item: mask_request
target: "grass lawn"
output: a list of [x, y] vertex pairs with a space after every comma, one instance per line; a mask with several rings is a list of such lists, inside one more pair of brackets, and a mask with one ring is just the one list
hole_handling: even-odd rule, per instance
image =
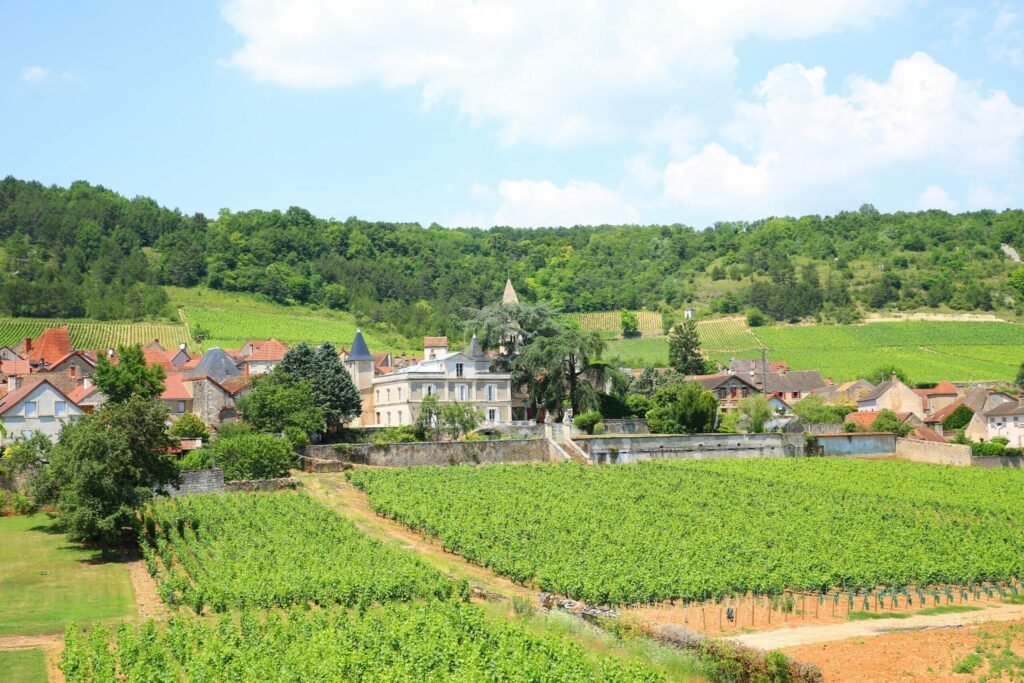
[[6, 683], [47, 683], [47, 673], [44, 654], [41, 649], [28, 649], [25, 650], [0, 651], [0, 672], [2, 672], [2, 680]]
[[43, 514], [0, 518], [0, 635], [32, 635], [62, 632], [68, 622], [73, 620], [81, 623], [126, 617], [134, 614], [134, 596], [127, 568], [116, 562], [100, 562], [100, 552], [83, 549], [67, 540], [55, 527], [55, 521]]

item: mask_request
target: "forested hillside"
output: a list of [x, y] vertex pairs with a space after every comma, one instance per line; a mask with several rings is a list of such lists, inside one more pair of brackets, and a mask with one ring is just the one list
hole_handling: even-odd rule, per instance
[[1024, 313], [1024, 269], [1000, 250], [1004, 243], [1024, 252], [1024, 210], [984, 211], [952, 215], [939, 211], [881, 214], [868, 205], [830, 217], [772, 218], [750, 223], [720, 223], [701, 231], [685, 225], [621, 226], [488, 230], [317, 218], [305, 210], [223, 212], [215, 218], [168, 209], [147, 198], [127, 199], [107, 189], [80, 181], [64, 189], [8, 177], [0, 182], [0, 237], [3, 241], [0, 315], [39, 317], [144, 318], [171, 314], [162, 285], [193, 286], [261, 294], [279, 303], [301, 303], [351, 311], [362, 324], [376, 323], [410, 336], [458, 332], [466, 310], [499, 300], [507, 273], [525, 300], [546, 302], [567, 312], [627, 309], [677, 310], [689, 303], [725, 314], [757, 309], [774, 319], [793, 320], [805, 317], [851, 321], [867, 310], [929, 308]]

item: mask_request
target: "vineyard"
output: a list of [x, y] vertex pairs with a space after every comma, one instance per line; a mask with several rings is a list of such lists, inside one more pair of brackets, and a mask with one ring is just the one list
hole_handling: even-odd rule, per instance
[[157, 338], [165, 348], [174, 348], [183, 343], [190, 344], [185, 326], [176, 324], [163, 323], [103, 322], [83, 320], [66, 320], [15, 318], [0, 318], [0, 346], [11, 345], [25, 338], [35, 338], [46, 328], [67, 325], [72, 343], [75, 348], [98, 350], [113, 348], [120, 344], [145, 344]]
[[144, 510], [140, 540], [146, 565], [157, 579], [160, 596], [170, 605], [190, 607], [173, 615], [165, 626], [121, 624], [115, 635], [95, 624], [88, 633], [70, 624], [60, 665], [67, 681], [97, 683], [113, 680], [149, 681], [265, 680], [269, 671], [279, 672], [288, 681], [351, 680], [663, 681], [663, 675], [635, 662], [628, 664], [612, 657], [597, 658], [578, 644], [558, 636], [533, 634], [519, 624], [489, 618], [482, 608], [469, 604], [469, 584], [453, 582], [406, 552], [365, 535], [354, 525], [302, 493], [210, 495], [156, 500]]
[[148, 568], [157, 577], [161, 596], [170, 604], [187, 604], [199, 613], [206, 606], [218, 612], [231, 608], [276, 607], [313, 602], [317, 604], [366, 605], [424, 597], [449, 598], [454, 592], [454, 584], [410, 556], [385, 546], [357, 530], [355, 526], [302, 494], [235, 495], [159, 499], [146, 509], [140, 542]]
[[942, 469], [908, 463], [813, 459], [691, 462], [653, 462], [594, 468], [573, 465], [507, 466], [360, 470], [349, 474], [353, 483], [366, 491], [374, 509], [442, 542], [445, 548], [516, 581], [593, 603], [639, 604], [671, 600], [698, 600], [750, 592], [769, 595], [787, 589], [822, 591], [836, 586], [852, 592], [886, 586], [891, 588], [961, 585], [1019, 577], [1024, 569], [1024, 528], [1014, 521], [1024, 502], [1024, 471]]
[[[585, 331], [604, 333], [609, 333], [617, 335], [621, 333], [621, 311], [606, 311], [604, 312], [576, 313], [567, 313], [564, 317], [577, 323]], [[640, 333], [645, 336], [654, 336], [663, 334], [662, 314], [658, 312], [646, 311], [636, 311]]]
[[[769, 359], [786, 361], [793, 370], [817, 369], [826, 377], [839, 381], [864, 377], [883, 366], [894, 364], [906, 372], [912, 382], [1011, 380], [1024, 357], [1024, 326], [1000, 322], [952, 321], [919, 321], [883, 322], [855, 325], [774, 326], [749, 329], [741, 318], [699, 321], [698, 328], [704, 350], [709, 356], [727, 366], [731, 358], [758, 358], [758, 347], [770, 348]], [[628, 367], [665, 366], [668, 358], [668, 340], [664, 337], [609, 340], [606, 355], [610, 358], [617, 357]]]
[[592, 663], [579, 645], [565, 640], [532, 636], [516, 625], [487, 622], [479, 608], [457, 602], [433, 602], [390, 605], [356, 614], [340, 609], [314, 610], [294, 608], [283, 614], [245, 612], [237, 619], [228, 614], [213, 622], [187, 616], [174, 616], [163, 630], [150, 621], [141, 626], [122, 625], [112, 645], [109, 632], [99, 626], [87, 635], [72, 626], [67, 631], [61, 666], [68, 683], [106, 683], [110, 681], [444, 681], [617, 681], [656, 682], [665, 678], [636, 663], [626, 666], [612, 658]]
[[[201, 331], [206, 337], [202, 345], [204, 349], [214, 346], [225, 348], [240, 348], [247, 340], [274, 338], [293, 346], [303, 341], [315, 344], [328, 341], [339, 348], [350, 346], [358, 325], [350, 313], [325, 310], [311, 310], [296, 306], [284, 306], [260, 300], [250, 295], [222, 292], [201, 288], [186, 289], [167, 287], [172, 302], [182, 310], [193, 334]], [[367, 327], [362, 331], [371, 351], [411, 351], [418, 345], [412, 345], [402, 336]]]

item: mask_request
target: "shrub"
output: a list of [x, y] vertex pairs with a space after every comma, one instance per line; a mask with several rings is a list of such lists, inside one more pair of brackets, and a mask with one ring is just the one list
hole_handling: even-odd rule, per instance
[[259, 434], [248, 434], [225, 438], [221, 438], [214, 442], [213, 449], [217, 466], [224, 470], [225, 481], [240, 480], [278, 478], [286, 475], [288, 471], [295, 463], [295, 454], [287, 439]]
[[748, 327], [759, 327], [768, 325], [770, 323], [770, 319], [762, 312], [760, 310], [754, 309], [747, 314], [746, 320]]
[[401, 425], [399, 426], [389, 427], [374, 432], [369, 439], [371, 443], [379, 444], [396, 443], [410, 443], [422, 440], [422, 434], [412, 425]]
[[294, 426], [289, 426], [284, 428], [284, 436], [291, 444], [293, 449], [297, 450], [306, 446], [309, 444], [309, 438], [307, 433], [301, 428]]
[[203, 448], [190, 451], [183, 456], [177, 463], [180, 470], [185, 470], [208, 469], [212, 467], [211, 449], [207, 449]]
[[650, 402], [649, 398], [641, 394], [629, 394], [626, 399], [626, 404], [631, 414], [639, 418], [644, 418], [649, 408]]
[[588, 411], [578, 415], [573, 418], [573, 423], [576, 428], [588, 434], [593, 434], [597, 425], [601, 423], [602, 417], [599, 411]]
[[209, 431], [207, 427], [198, 416], [193, 413], [187, 412], [176, 419], [167, 431], [173, 437], [192, 439], [198, 438], [205, 439], [209, 438]]

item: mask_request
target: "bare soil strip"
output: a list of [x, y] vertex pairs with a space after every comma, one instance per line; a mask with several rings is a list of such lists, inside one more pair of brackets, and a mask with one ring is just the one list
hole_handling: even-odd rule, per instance
[[735, 636], [730, 639], [747, 646], [765, 649], [791, 648], [806, 645], [856, 638], [876, 637], [892, 633], [942, 628], [960, 627], [991, 622], [1011, 621], [1024, 619], [1024, 605], [992, 605], [982, 611], [929, 615], [919, 615], [902, 618], [855, 621], [838, 624], [789, 628]]
[[149, 573], [143, 560], [133, 560], [127, 564], [135, 597], [138, 620], [154, 619], [160, 621], [166, 620], [169, 612], [166, 605], [159, 597], [155, 580]]

